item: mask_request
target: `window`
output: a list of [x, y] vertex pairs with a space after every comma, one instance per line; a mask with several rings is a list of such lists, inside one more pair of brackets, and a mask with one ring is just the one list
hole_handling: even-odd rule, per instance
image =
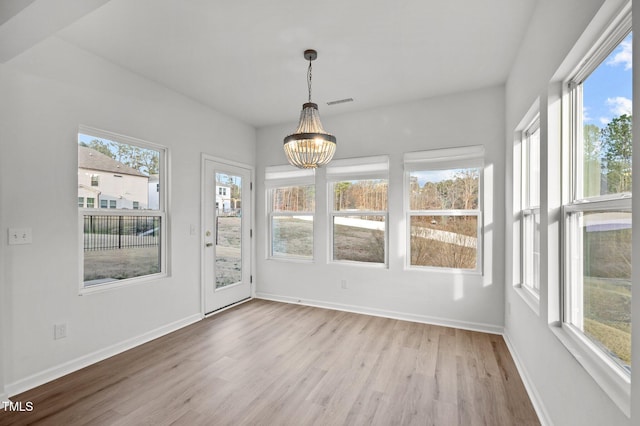
[[522, 287], [530, 292], [535, 298], [539, 300], [540, 282], [540, 124], [538, 116], [523, 133], [522, 144], [522, 164], [521, 168], [522, 178], [521, 202], [522, 244], [521, 252], [522, 258]]
[[[90, 128], [81, 127], [78, 136], [78, 185], [79, 197], [86, 192], [95, 192], [96, 196], [86, 198], [86, 208], [79, 207], [82, 255], [81, 288], [84, 292], [107, 286], [116, 286], [143, 277], [166, 275], [166, 251], [165, 195], [161, 190], [158, 206], [149, 206], [149, 175], [158, 175], [161, 183], [166, 177], [166, 149], [147, 142]], [[101, 175], [99, 192], [92, 187], [93, 176]], [[99, 197], [100, 211], [90, 210], [95, 205], [95, 197]]]
[[570, 174], [563, 210], [565, 247], [564, 254], [565, 274], [563, 284], [564, 301], [563, 312], [563, 326], [587, 352], [599, 354], [594, 359], [612, 372], [612, 377], [621, 377], [629, 383], [631, 356], [631, 320], [632, 186], [631, 175], [632, 145], [631, 108], [632, 104], [631, 35], [631, 17], [630, 12], [620, 18], [614, 28], [605, 35], [604, 42], [596, 47], [566, 84], [571, 134], [570, 140], [571, 160], [568, 165]]
[[329, 189], [330, 226], [331, 254], [330, 258], [334, 261], [350, 261], [383, 264], [387, 264], [387, 248], [388, 198], [388, 156], [335, 160], [327, 166], [326, 173]]
[[265, 169], [265, 185], [267, 189], [269, 232], [269, 248], [268, 252], [270, 258], [283, 258], [309, 260], [313, 260], [313, 240], [315, 201], [315, 170], [303, 170], [290, 166], [272, 166]]
[[482, 227], [481, 200], [482, 176], [484, 148], [480, 146], [465, 147], [408, 153], [404, 155], [405, 177], [405, 200], [408, 237], [408, 267], [423, 267], [481, 272], [481, 231]]
[[97, 175], [91, 175], [91, 185], [92, 187], [96, 187], [99, 186], [99, 176]]
[[78, 197], [78, 207], [83, 208], [84, 206], [84, 197]]

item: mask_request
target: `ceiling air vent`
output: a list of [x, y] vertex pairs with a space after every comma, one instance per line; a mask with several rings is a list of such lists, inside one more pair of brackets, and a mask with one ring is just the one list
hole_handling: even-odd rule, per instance
[[346, 98], [344, 99], [327, 102], [327, 105], [331, 106], [334, 105], [351, 102], [355, 101], [354, 100], [353, 98]]

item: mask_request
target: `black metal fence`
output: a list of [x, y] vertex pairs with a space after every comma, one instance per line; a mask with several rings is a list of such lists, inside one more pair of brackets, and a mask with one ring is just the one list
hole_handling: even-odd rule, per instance
[[157, 246], [160, 241], [161, 217], [157, 216], [122, 216], [100, 215], [84, 215], [84, 251], [89, 251]]

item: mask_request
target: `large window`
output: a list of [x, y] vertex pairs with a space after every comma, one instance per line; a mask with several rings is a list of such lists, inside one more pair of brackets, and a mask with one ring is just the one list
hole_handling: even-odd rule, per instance
[[331, 247], [331, 260], [336, 261], [351, 261], [369, 263], [386, 264], [388, 208], [388, 156], [335, 160], [326, 168], [326, 174], [329, 185], [329, 195]]
[[[120, 284], [126, 280], [166, 273], [166, 242], [165, 197], [161, 187], [160, 202], [155, 205], [149, 205], [149, 175], [159, 175], [160, 183], [165, 181], [165, 149], [144, 141], [83, 127], [78, 134], [78, 199], [86, 197], [86, 209], [79, 203], [82, 262], [82, 291]], [[93, 184], [100, 175], [99, 190]]]
[[313, 170], [302, 170], [289, 166], [273, 166], [267, 168], [265, 174], [265, 185], [267, 189], [269, 232], [269, 245], [268, 252], [270, 258], [313, 260], [313, 245], [315, 202], [315, 174]]
[[597, 46], [567, 83], [571, 126], [571, 144], [570, 180], [564, 206], [565, 273], [563, 286], [564, 298], [563, 324], [583, 347], [594, 353], [619, 376], [629, 378], [631, 359], [631, 323], [632, 183], [631, 179], [632, 141], [632, 78], [631, 61], [632, 49], [631, 18], [629, 13], [609, 34], [601, 45]]
[[521, 250], [522, 260], [521, 281], [522, 287], [530, 292], [535, 298], [539, 298], [540, 284], [540, 124], [538, 116], [527, 128], [523, 133], [521, 144], [522, 150], [521, 180], [522, 184], [521, 195], [522, 246]]
[[427, 267], [454, 270], [481, 271], [481, 232], [482, 226], [481, 197], [483, 161], [484, 150], [482, 146], [466, 147], [407, 153], [404, 159], [405, 168], [406, 206], [407, 211], [409, 267]]

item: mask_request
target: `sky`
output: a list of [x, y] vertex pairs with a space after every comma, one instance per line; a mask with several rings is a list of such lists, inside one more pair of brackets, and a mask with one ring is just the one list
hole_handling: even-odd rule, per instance
[[411, 172], [411, 177], [417, 177], [418, 182], [421, 188], [426, 182], [430, 182], [435, 183], [446, 181], [454, 178], [456, 174], [465, 172], [470, 169], [447, 169], [443, 170], [416, 171]]
[[612, 119], [623, 114], [631, 115], [632, 97], [632, 34], [629, 34], [585, 81], [583, 85], [583, 118], [584, 124], [594, 124], [601, 128], [605, 127]]

